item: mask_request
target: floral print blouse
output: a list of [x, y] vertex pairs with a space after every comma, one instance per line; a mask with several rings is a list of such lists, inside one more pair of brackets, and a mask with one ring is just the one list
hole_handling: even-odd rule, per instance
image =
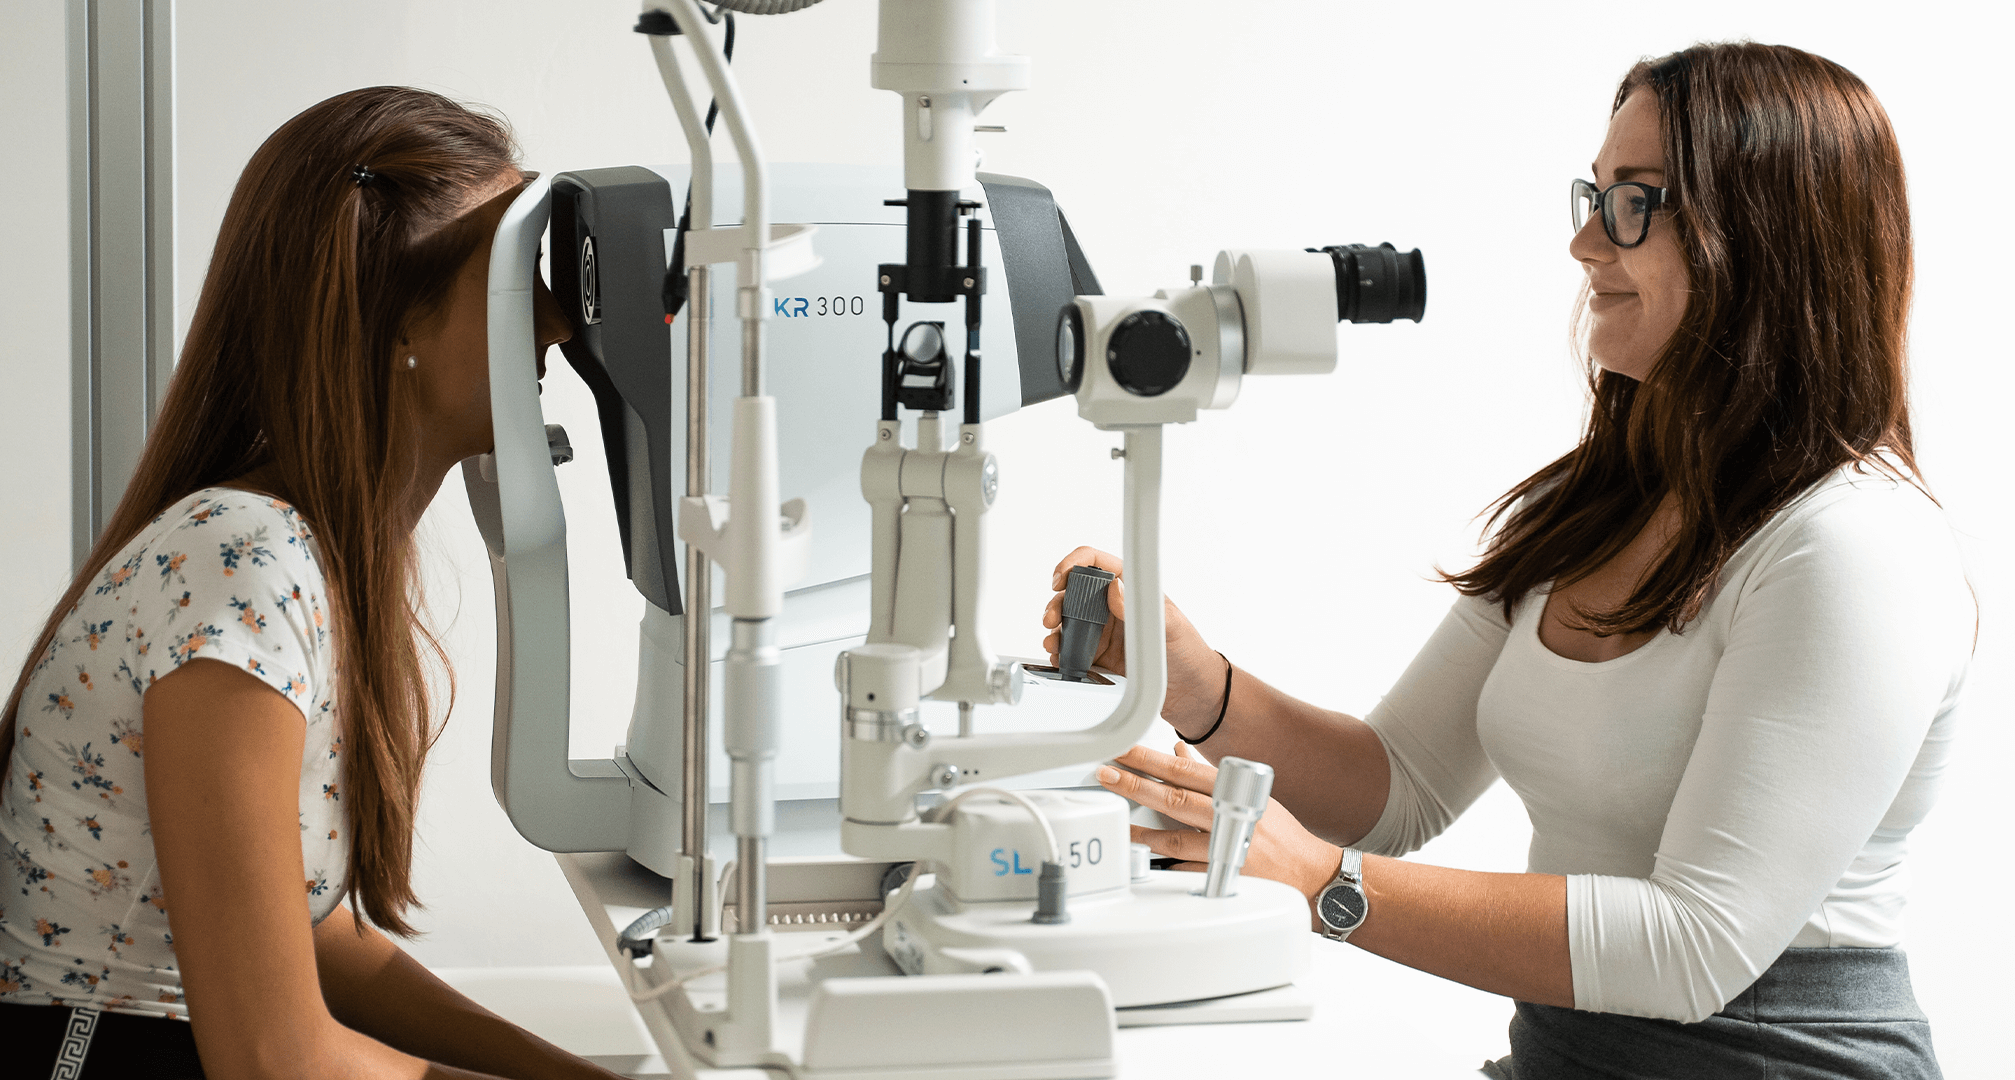
[[196, 492], [160, 515], [102, 569], [35, 664], [18, 709], [12, 759], [0, 790], [0, 1001], [100, 1007], [118, 1011], [187, 1018], [148, 821], [144, 776], [143, 694], [154, 681], [197, 657], [225, 661], [251, 673], [299, 707], [307, 727], [298, 805], [307, 894], [317, 923], [339, 902], [349, 849], [341, 803], [342, 743], [332, 710], [332, 645], [314, 536], [293, 507], [275, 499], [234, 489], [212, 488]]

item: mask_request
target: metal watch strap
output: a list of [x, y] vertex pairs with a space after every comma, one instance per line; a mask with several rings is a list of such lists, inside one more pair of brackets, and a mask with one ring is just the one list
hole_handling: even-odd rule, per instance
[[[1317, 895], [1318, 906], [1331, 889], [1339, 885], [1348, 885], [1362, 899], [1366, 898], [1362, 888], [1362, 851], [1347, 847], [1342, 850], [1341, 862], [1337, 874]], [[1318, 912], [1317, 920], [1321, 927], [1321, 935], [1333, 941], [1344, 941], [1365, 919], [1361, 914], [1357, 923], [1348, 928], [1340, 930], [1332, 928]]]

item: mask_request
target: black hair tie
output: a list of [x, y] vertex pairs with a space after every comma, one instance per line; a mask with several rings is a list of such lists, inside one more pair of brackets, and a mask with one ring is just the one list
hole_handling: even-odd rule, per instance
[[365, 165], [361, 164], [353, 164], [349, 176], [358, 187], [367, 187], [377, 179], [377, 174]]
[[1174, 732], [1183, 742], [1193, 746], [1203, 743], [1215, 734], [1224, 721], [1227, 712], [1234, 668], [1220, 651], [1219, 657], [1226, 660], [1227, 667], [1224, 690], [1219, 712], [1211, 727], [1200, 737], [1192, 739], [1178, 731]]

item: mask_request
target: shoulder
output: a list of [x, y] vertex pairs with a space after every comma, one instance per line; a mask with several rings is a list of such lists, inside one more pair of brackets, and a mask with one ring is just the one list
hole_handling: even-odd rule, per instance
[[192, 493], [157, 517], [151, 529], [164, 537], [196, 544], [213, 541], [227, 565], [256, 560], [256, 564], [295, 560], [314, 562], [314, 532], [296, 508], [279, 498], [233, 488], [211, 487]]
[[1926, 562], [1955, 569], [1959, 562], [1956, 543], [1942, 509], [1913, 476], [1899, 470], [1891, 474], [1874, 465], [1846, 465], [1811, 487], [1767, 522], [1751, 543], [1758, 555], [1777, 560], [1805, 553], [1845, 561]]
[[228, 488], [207, 488], [184, 498], [158, 517], [118, 567], [134, 579], [124, 586], [136, 688], [144, 687], [195, 657], [221, 659], [250, 672], [298, 702], [309, 701], [326, 677], [329, 626], [325, 606], [326, 583], [320, 567], [312, 529], [292, 505], [269, 496]]
[[1802, 595], [1859, 618], [1891, 618], [1905, 614], [1971, 624], [1974, 605], [1958, 544], [1942, 509], [1908, 472], [1889, 473], [1873, 465], [1846, 466], [1818, 482], [1770, 519], [1738, 553], [1724, 572], [1724, 584], [1749, 603], [1770, 596]]

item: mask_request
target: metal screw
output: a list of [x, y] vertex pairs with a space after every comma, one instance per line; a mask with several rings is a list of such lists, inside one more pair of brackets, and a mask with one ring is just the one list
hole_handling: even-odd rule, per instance
[[1200, 284], [1203, 276], [1203, 267], [1199, 264], [1192, 264], [1190, 267], [1190, 281], [1194, 284]]
[[881, 275], [879, 280], [881, 285], [887, 285], [891, 283], [891, 279], [889, 275]]
[[963, 285], [967, 288], [972, 288], [975, 283], [975, 278], [968, 277], [963, 279]]
[[964, 432], [962, 435], [962, 442], [969, 445], [975, 441], [975, 435], [971, 432]]
[[879, 441], [886, 441], [890, 439], [893, 433], [890, 429], [884, 428], [879, 431], [878, 436]]
[[1125, 449], [1118, 447], [1113, 447], [1110, 452], [1112, 459], [1116, 460], [1125, 458], [1126, 454]]
[[913, 747], [919, 749], [925, 747], [930, 742], [930, 732], [920, 724], [913, 724], [904, 728], [902, 734], [903, 740]]
[[938, 766], [932, 775], [932, 781], [938, 788], [943, 789], [955, 786], [960, 778], [960, 771], [957, 766], [948, 764]]

